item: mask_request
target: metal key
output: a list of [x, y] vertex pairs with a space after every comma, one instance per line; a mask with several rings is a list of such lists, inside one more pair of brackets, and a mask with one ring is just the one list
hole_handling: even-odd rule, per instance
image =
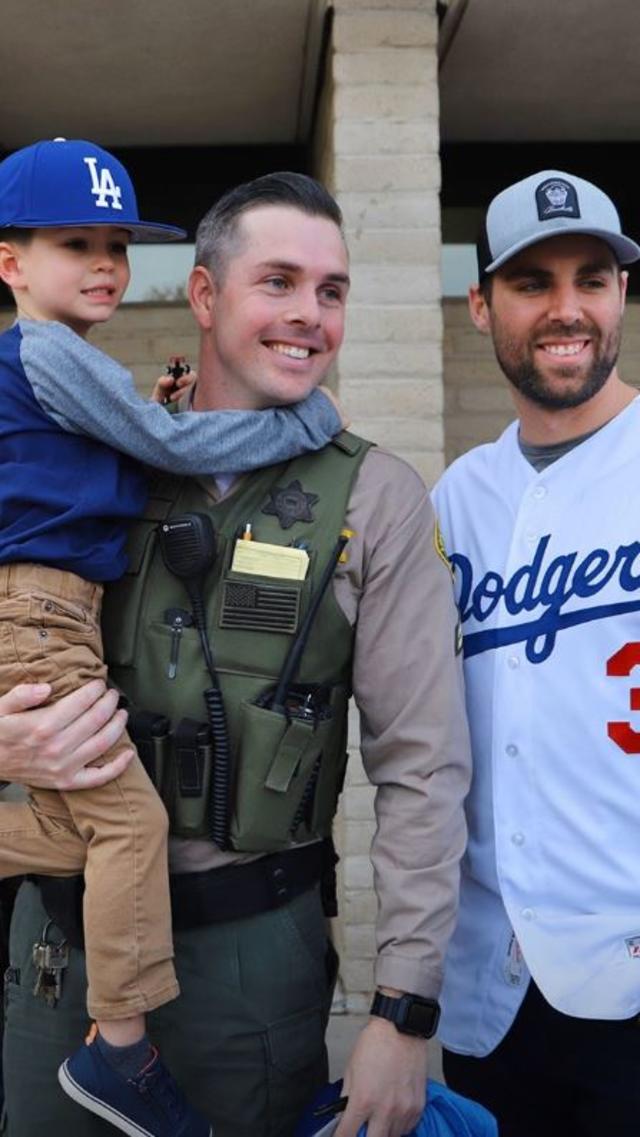
[[49, 1006], [55, 1007], [61, 996], [62, 990], [62, 974], [69, 961], [69, 948], [66, 938], [57, 943], [48, 942], [47, 935], [53, 921], [48, 921], [43, 930], [41, 940], [32, 947], [32, 958], [36, 973], [36, 980], [33, 990], [34, 996], [44, 998]]
[[68, 963], [69, 954], [67, 945], [65, 943], [58, 945], [34, 945], [34, 962], [37, 968], [36, 982], [33, 990], [34, 996], [42, 996], [49, 1006], [55, 1007], [61, 996], [62, 990], [62, 974]]

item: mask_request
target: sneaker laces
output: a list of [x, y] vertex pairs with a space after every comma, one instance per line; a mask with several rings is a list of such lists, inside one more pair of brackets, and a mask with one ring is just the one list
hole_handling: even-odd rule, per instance
[[153, 1046], [153, 1055], [149, 1062], [135, 1079], [130, 1079], [131, 1083], [145, 1099], [147, 1105], [159, 1114], [172, 1121], [179, 1121], [186, 1107], [186, 1099], [179, 1087], [159, 1058], [158, 1050]]

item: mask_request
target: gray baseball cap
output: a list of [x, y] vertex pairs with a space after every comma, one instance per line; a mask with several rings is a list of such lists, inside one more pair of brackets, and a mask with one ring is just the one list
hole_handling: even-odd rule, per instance
[[490, 202], [477, 246], [479, 280], [491, 273], [520, 251], [538, 242], [557, 235], [579, 233], [598, 237], [607, 242], [612, 249], [619, 263], [626, 264], [640, 259], [640, 246], [622, 234], [618, 212], [609, 197], [596, 186], [578, 177], [560, 171], [546, 170], [532, 175], [506, 188]]

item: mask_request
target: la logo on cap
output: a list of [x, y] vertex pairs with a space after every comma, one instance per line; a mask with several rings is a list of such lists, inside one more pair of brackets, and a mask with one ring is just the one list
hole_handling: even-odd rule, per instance
[[95, 206], [109, 209], [109, 203], [107, 198], [111, 198], [111, 209], [122, 210], [121, 198], [122, 194], [120, 187], [116, 185], [110, 170], [104, 165], [98, 173], [96, 156], [83, 158], [90, 171], [92, 186], [91, 192], [95, 198]]
[[543, 221], [561, 217], [580, 218], [580, 212], [576, 190], [569, 182], [559, 178], [553, 178], [545, 181], [536, 188], [535, 193], [539, 220]]

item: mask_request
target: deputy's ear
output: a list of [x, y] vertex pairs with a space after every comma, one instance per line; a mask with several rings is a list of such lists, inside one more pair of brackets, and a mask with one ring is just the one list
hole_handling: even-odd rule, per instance
[[209, 330], [213, 324], [216, 291], [214, 282], [210, 272], [204, 266], [198, 265], [193, 268], [190, 274], [187, 286], [187, 293], [189, 302], [194, 315], [200, 327], [204, 330]]
[[20, 287], [23, 282], [22, 272], [20, 262], [19, 249], [11, 243], [2, 241], [0, 244], [0, 278], [8, 287], [13, 288]]
[[490, 334], [490, 319], [489, 306], [482, 289], [479, 285], [474, 285], [469, 288], [468, 300], [469, 310], [472, 321], [477, 329], [483, 334]]

